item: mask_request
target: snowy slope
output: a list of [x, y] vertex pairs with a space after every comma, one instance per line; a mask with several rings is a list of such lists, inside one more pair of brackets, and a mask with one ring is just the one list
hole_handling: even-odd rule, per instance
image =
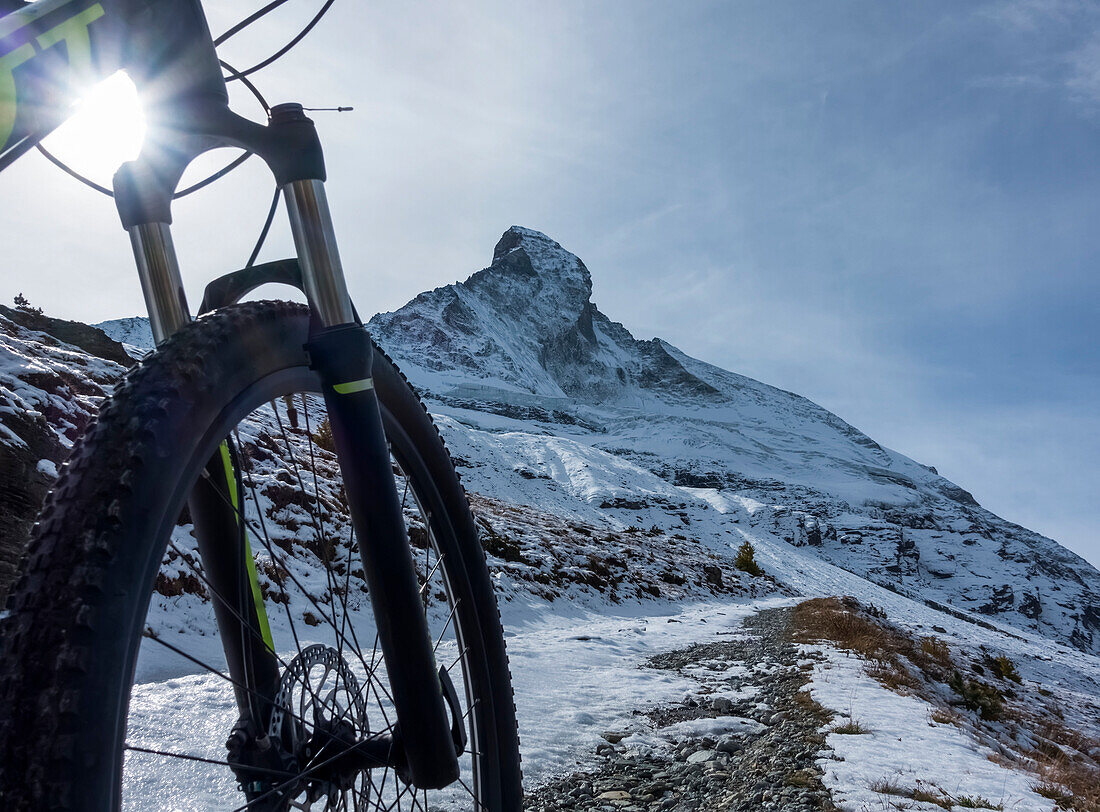
[[155, 347], [150, 324], [148, 318], [140, 316], [135, 316], [101, 322], [94, 325], [113, 339], [123, 344], [132, 355], [139, 358]]
[[[583, 261], [543, 234], [512, 226], [497, 243], [490, 266], [461, 282], [423, 293], [397, 311], [374, 316], [369, 328], [429, 401], [472, 487], [486, 494], [589, 520], [606, 520], [610, 507], [641, 503], [674, 514], [701, 498], [712, 505], [736, 505], [727, 524], [757, 528], [895, 591], [1052, 636], [1087, 651], [1100, 651], [1100, 572], [1052, 540], [986, 512], [964, 489], [929, 468], [881, 445], [835, 415], [804, 398], [697, 360], [660, 339], [638, 340], [591, 302], [591, 276]], [[153, 347], [146, 319], [129, 317], [98, 325], [133, 348]], [[649, 519], [624, 517], [623, 526]]]
[[[804, 398], [698, 361], [660, 340], [638, 341], [591, 303], [591, 277], [580, 260], [538, 232], [513, 227], [498, 244], [492, 265], [466, 281], [423, 294], [397, 312], [374, 317], [370, 330], [424, 394], [470, 492], [501, 602], [515, 680], [527, 779], [531, 785], [587, 763], [604, 730], [633, 729], [640, 710], [701, 690], [699, 685], [637, 667], [654, 653], [734, 634], [740, 619], [762, 608], [792, 602], [790, 595], [855, 595], [921, 636], [934, 630], [952, 644], [1008, 652], [1025, 678], [1048, 687], [1073, 727], [1095, 733], [1100, 684], [1100, 573], [1052, 541], [989, 514], [958, 486], [889, 449]], [[2, 475], [0, 509], [13, 507], [11, 484], [32, 479], [38, 492], [48, 484], [76, 434], [123, 373], [123, 367], [0, 316], [0, 461], [21, 473]], [[188, 663], [150, 653], [146, 646], [138, 674], [132, 726], [137, 741], [218, 758], [233, 709], [223, 686]], [[872, 800], [866, 783], [905, 761], [914, 747], [972, 749], [966, 771], [1012, 786], [1015, 799], [1029, 798], [1031, 775], [1002, 776], [980, 749], [949, 730], [926, 736], [926, 718], [911, 719], [908, 702], [886, 696], [836, 652], [814, 679], [818, 698], [835, 710], [856, 692], [878, 708], [868, 719], [906, 743], [875, 750], [874, 775], [834, 768], [827, 780], [846, 810]], [[310, 604], [297, 594], [284, 595], [270, 573], [283, 566], [320, 597], [325, 588], [316, 550], [299, 530], [306, 518], [277, 497], [289, 450], [279, 448], [270, 414], [260, 410], [240, 436], [255, 460], [258, 495], [282, 558], [256, 550], [264, 594], [291, 613], [308, 613]], [[174, 551], [166, 561], [149, 621], [153, 633], [184, 633], [216, 650], [206, 593]], [[173, 793], [214, 792], [227, 777], [204, 765], [168, 776], [134, 758], [127, 768], [161, 809]], [[136, 352], [153, 346], [146, 321], [137, 317], [99, 325]], [[735, 550], [750, 541], [768, 578], [751, 578], [730, 566]], [[321, 488], [335, 494], [334, 461], [322, 455]], [[194, 543], [185, 524], [172, 537], [187, 556]], [[337, 527], [348, 520], [334, 506], [324, 522]], [[273, 614], [276, 639], [286, 638], [284, 619]], [[1050, 809], [1019, 800], [1005, 809]]]
[[[586, 514], [619, 500], [669, 504], [685, 498], [681, 487], [710, 489], [726, 502], [749, 499], [760, 507], [737, 510], [734, 522], [763, 529], [887, 587], [1050, 635], [1088, 651], [1100, 651], [1100, 572], [1051, 540], [1006, 521], [981, 508], [969, 493], [929, 468], [881, 445], [833, 414], [806, 399], [694, 359], [660, 339], [641, 341], [603, 314], [591, 300], [591, 277], [583, 262], [544, 234], [514, 226], [499, 240], [490, 266], [461, 282], [421, 294], [400, 310], [375, 316], [369, 324], [373, 334], [430, 400], [433, 409], [450, 417], [448, 438], [468, 463], [474, 487], [540, 506]], [[526, 478], [532, 470], [549, 478], [542, 483]]]
[[[102, 358], [64, 342], [49, 333], [24, 324], [42, 323], [43, 327], [57, 328], [59, 321], [9, 312], [0, 314], [0, 599], [5, 595], [32, 522], [61, 461], [94, 414], [104, 396], [123, 373], [125, 368], [115, 361]], [[120, 347], [114, 346], [119, 357], [125, 358]]]

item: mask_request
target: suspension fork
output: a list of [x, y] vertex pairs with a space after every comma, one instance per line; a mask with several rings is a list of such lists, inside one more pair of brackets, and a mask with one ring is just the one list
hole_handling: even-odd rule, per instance
[[439, 678], [432, 640], [424, 611], [372, 374], [374, 349], [368, 332], [355, 316], [339, 257], [322, 180], [301, 178], [282, 187], [307, 296], [319, 322], [307, 345], [312, 367], [318, 372], [358, 542], [398, 720], [397, 736], [412, 784], [422, 788], [441, 788], [458, 779], [459, 771], [451, 724]]
[[[419, 788], [439, 788], [453, 783], [459, 775], [455, 738], [438, 671], [396, 486], [372, 372], [374, 350], [369, 334], [356, 316], [345, 282], [324, 187], [324, 163], [315, 128], [297, 104], [275, 106], [267, 128], [237, 117], [221, 104], [194, 107], [180, 150], [151, 151], [149, 159], [122, 166], [115, 179], [116, 201], [123, 224], [130, 235], [156, 342], [160, 344], [190, 319], [169, 228], [171, 195], [188, 160], [214, 145], [234, 144], [259, 154], [272, 169], [286, 202], [304, 288], [315, 318], [306, 350], [320, 379], [395, 706], [401, 771]], [[262, 601], [249, 600], [255, 585], [254, 570], [240, 565], [248, 543], [233, 511], [223, 509], [233, 476], [218, 453], [209, 462], [206, 475], [189, 502], [202, 548], [210, 553], [215, 572], [206, 571], [213, 587], [230, 598], [253, 629], [261, 629]], [[241, 713], [264, 725], [270, 708], [254, 696], [273, 697], [279, 680], [276, 656], [255, 634], [245, 635], [239, 651], [227, 644], [231, 676], [253, 689], [248, 697], [237, 692]], [[218, 619], [223, 641], [241, 636], [239, 622], [227, 609]], [[207, 486], [221, 482], [226, 490], [219, 494]]]

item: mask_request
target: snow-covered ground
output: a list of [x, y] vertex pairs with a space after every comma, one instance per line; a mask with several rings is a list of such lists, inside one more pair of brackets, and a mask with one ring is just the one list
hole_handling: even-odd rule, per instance
[[[637, 712], [679, 702], [704, 690], [703, 676], [713, 682], [714, 673], [701, 673], [699, 681], [670, 671], [639, 667], [653, 655], [738, 634], [743, 620], [760, 609], [793, 604], [797, 598], [731, 599], [673, 603], [656, 601], [619, 606], [557, 605], [533, 597], [506, 602], [503, 615], [518, 709], [526, 785], [532, 787], [561, 774], [592, 768], [594, 751], [605, 731], [626, 731], [630, 747], [656, 745], [660, 740], [738, 731], [758, 723], [734, 717], [700, 720], [655, 731]], [[865, 674], [863, 661], [826, 646], [814, 646], [825, 658], [814, 667], [810, 689], [814, 700], [838, 714], [831, 726], [852, 717], [872, 732], [865, 735], [829, 735], [828, 744], [835, 752], [823, 754], [824, 781], [841, 808], [855, 812], [888, 808], [892, 798], [871, 787], [889, 781], [905, 788], [933, 787], [948, 795], [984, 798], [1009, 810], [1052, 811], [1052, 803], [1031, 791], [1036, 775], [989, 761], [992, 751], [956, 726], [934, 722], [929, 702], [891, 692]], [[135, 687], [131, 743], [216, 758], [236, 711], [224, 682], [177, 660], [178, 676], [169, 676], [171, 658], [154, 648], [157, 667], [143, 670], [158, 677]], [[880, 603], [894, 617], [917, 631], [940, 625], [955, 645], [982, 645], [1011, 653], [1025, 677], [1096, 704], [1100, 660], [1074, 652], [1045, 649], [1047, 660], [1030, 659], [1042, 644], [999, 634], [897, 597]], [[163, 767], [154, 757], [131, 754], [127, 772], [143, 799], [130, 809], [201, 809], [233, 785], [225, 769], [194, 763], [172, 772], [166, 788]], [[893, 595], [837, 570], [845, 590], [870, 603]], [[795, 550], [776, 550], [763, 543], [761, 559], [774, 567], [784, 553], [793, 571], [803, 565]], [[809, 579], [818, 574], [828, 586], [829, 572], [799, 570]], [[935, 810], [936, 806], [908, 801], [912, 809]], [[155, 786], [157, 802], [147, 802]]]
[[653, 655], [734, 634], [746, 617], [759, 609], [791, 602], [774, 598], [747, 602], [704, 602], [686, 605], [653, 605], [636, 607], [635, 612], [621, 613], [615, 611], [550, 614], [535, 603], [505, 613], [506, 635], [515, 684], [526, 782], [535, 785], [553, 776], [574, 769], [587, 769], [592, 763], [592, 753], [604, 732], [629, 730], [637, 725], [635, 712], [678, 701], [698, 690], [699, 684], [666, 671], [638, 667]]
[[[707, 601], [684, 604], [654, 602], [627, 607], [554, 611], [537, 599], [510, 602], [503, 614], [520, 726], [525, 782], [531, 787], [553, 776], [587, 766], [603, 731], [624, 729], [633, 723], [633, 712], [676, 701], [698, 690], [699, 684], [666, 671], [638, 668], [651, 655], [734, 634], [745, 617], [762, 608], [790, 603], [790, 597], [741, 602]], [[224, 681], [146, 641], [139, 684], [133, 690], [129, 744], [216, 759], [225, 757], [221, 742], [237, 716], [231, 693]], [[228, 769], [200, 763], [172, 764], [172, 771], [165, 772], [163, 758], [134, 752], [127, 759], [128, 810], [206, 810], [235, 789]]]
[[[838, 722], [856, 721], [869, 732], [860, 734], [829, 733], [827, 742], [832, 751], [818, 761], [825, 772], [824, 783], [833, 793], [833, 800], [844, 810], [890, 809], [889, 802], [899, 800], [875, 789], [894, 785], [903, 790], [923, 788], [936, 795], [951, 798], [986, 799], [988, 807], [1021, 812], [1051, 812], [1053, 802], [1031, 791], [1037, 777], [999, 765], [989, 758], [995, 754], [950, 723], [935, 721], [933, 705], [913, 696], [903, 696], [882, 686], [864, 672], [865, 662], [827, 647], [812, 647], [826, 656], [815, 665], [810, 692], [813, 699], [827, 708], [839, 711]], [[907, 808], [933, 811], [944, 807], [909, 799]]]
[[[691, 729], [656, 731], [638, 724], [635, 712], [701, 691], [692, 675], [638, 667], [654, 654], [733, 634], [748, 614], [804, 596], [851, 595], [886, 612], [891, 621], [919, 636], [935, 633], [955, 648], [1006, 653], [1026, 680], [1041, 684], [1066, 708], [1066, 724], [1100, 735], [1100, 572], [1051, 541], [990, 514], [935, 471], [881, 445], [806, 399], [692, 359], [661, 340], [639, 341], [594, 307], [588, 270], [577, 258], [538, 232], [514, 227], [503, 236], [490, 267], [463, 282], [423, 294], [398, 311], [373, 318], [370, 329], [424, 395], [472, 496], [501, 603], [515, 684], [526, 780], [530, 786], [589, 764], [603, 731], [628, 731], [637, 745]], [[872, 734], [828, 737], [843, 762], [825, 759], [827, 784], [847, 810], [877, 809], [889, 801], [869, 785], [884, 780], [935, 782], [944, 793], [980, 795], [1009, 809], [1050, 809], [1029, 789], [1033, 776], [988, 762], [984, 746], [959, 728], [931, 725], [921, 699], [895, 695], [867, 677], [858, 662], [827, 649], [813, 673], [812, 696], [840, 715], [851, 710]], [[43, 491], [64, 454], [123, 368], [0, 318], [0, 461], [13, 484], [25, 480]], [[134, 694], [131, 744], [218, 759], [234, 714], [231, 694], [217, 678], [146, 642]], [[256, 550], [261, 583], [270, 596], [284, 597], [272, 574], [284, 567], [319, 597], [327, 587], [304, 532], [308, 516], [278, 495], [288, 464], [270, 414], [261, 412], [241, 432], [242, 442], [270, 452], [256, 472], [260, 508], [271, 520], [277, 551]], [[163, 573], [170, 585], [154, 598], [148, 626], [166, 640], [187, 639], [192, 653], [216, 661], [219, 648], [202, 587], [189, 579], [184, 557], [195, 549], [187, 528], [178, 528]], [[166, 773], [153, 755], [132, 753], [126, 767], [138, 790], [129, 809], [204, 809], [231, 783], [226, 770], [195, 762]], [[101, 326], [139, 354], [151, 346], [147, 321], [129, 318]], [[293, 594], [269, 612], [277, 641], [290, 633], [283, 606], [299, 618], [312, 610], [307, 598]], [[733, 568], [733, 556], [748, 541], [767, 577], [755, 579]], [[338, 495], [334, 459], [323, 458], [321, 490]], [[334, 508], [325, 521], [344, 528], [348, 519]], [[730, 717], [700, 725], [746, 725]]]

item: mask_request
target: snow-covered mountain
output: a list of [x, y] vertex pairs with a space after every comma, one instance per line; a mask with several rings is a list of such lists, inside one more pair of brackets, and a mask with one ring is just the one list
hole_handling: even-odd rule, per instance
[[1049, 635], [1087, 651], [1100, 651], [1100, 572], [1061, 545], [984, 510], [968, 492], [930, 468], [882, 446], [835, 415], [804, 398], [694, 359], [661, 339], [638, 340], [591, 302], [591, 277], [583, 262], [546, 235], [512, 226], [497, 243], [491, 265], [461, 282], [423, 293], [399, 310], [372, 318], [371, 331], [441, 415], [450, 444], [459, 449], [474, 488], [533, 505], [578, 514], [618, 512], [624, 522], [690, 527], [695, 504], [703, 502], [722, 517], [719, 527], [770, 533], [892, 590]]
[[[659, 530], [658, 539], [687, 539], [723, 556], [744, 539], [793, 545], [885, 588], [976, 622], [1029, 630], [1091, 652], [1100, 651], [1100, 572], [1057, 543], [987, 512], [962, 488], [924, 466], [875, 442], [840, 418], [806, 399], [692, 358], [661, 339], [639, 340], [602, 313], [591, 300], [591, 274], [580, 259], [540, 232], [512, 226], [497, 243], [491, 265], [460, 282], [421, 294], [399, 310], [374, 316], [369, 329], [429, 401], [469, 489], [483, 495], [486, 513], [498, 519], [517, 513], [499, 505], [528, 505], [545, 516], [620, 533], [639, 528]], [[46, 385], [40, 368], [54, 369], [65, 351], [14, 323], [6, 328], [3, 423], [10, 456], [38, 479], [45, 477], [26, 448], [36, 443], [63, 453], [67, 430], [18, 446], [28, 414], [79, 410], [81, 423], [102, 392], [102, 382], [122, 369], [87, 357], [59, 382]], [[147, 320], [137, 317], [97, 325], [136, 356], [153, 347]], [[84, 388], [82, 363], [91, 375], [76, 407], [65, 383]], [[20, 492], [20, 512], [28, 513], [28, 497]]]
[[139, 357], [145, 353], [152, 350], [155, 346], [148, 317], [134, 316], [105, 321], [92, 325], [101, 330], [109, 337], [127, 347], [135, 357]]
[[[581, 260], [538, 231], [509, 228], [494, 251], [492, 264], [463, 282], [430, 291], [369, 323], [377, 340], [399, 363], [425, 398], [463, 475], [506, 626], [531, 810], [622, 805], [636, 789], [659, 794], [645, 808], [837, 808], [856, 812], [906, 797], [916, 808], [1093, 809], [1100, 746], [1100, 572], [1053, 541], [985, 512], [971, 496], [933, 470], [883, 446], [805, 399], [684, 355], [662, 340], [639, 341], [591, 303], [591, 277]], [[77, 436], [132, 362], [153, 349], [147, 320], [106, 321], [99, 328], [0, 306], [0, 599], [39, 503]], [[325, 576], [312, 513], [285, 487], [295, 460], [316, 453], [320, 524], [344, 538], [349, 519], [342, 507], [335, 456], [310, 444], [308, 429], [286, 431], [266, 405], [239, 431], [256, 512], [274, 544], [254, 549], [275, 640], [286, 643], [295, 617], [324, 639], [312, 610], [332, 586]], [[235, 782], [219, 767], [235, 708], [217, 677], [150, 643], [142, 647], [128, 733], [152, 748], [182, 750], [211, 760], [199, 769], [161, 770], [158, 761], [130, 759], [126, 778], [151, 789], [125, 808], [156, 809], [165, 797], [210, 797]], [[149, 640], [169, 636], [203, 657], [219, 656], [209, 597], [195, 574], [195, 542], [185, 518], [174, 530], [146, 621]], [[831, 638], [794, 646], [782, 631], [780, 615], [804, 597], [854, 595], [862, 622], [897, 623], [860, 649]], [[373, 620], [360, 592], [347, 595], [355, 625]], [[738, 568], [734, 551], [748, 541], [762, 573]], [[1001, 697], [1006, 710], [989, 718], [971, 699]], [[420, 515], [411, 504], [405, 512], [412, 540], [425, 537]], [[445, 604], [431, 603], [429, 619], [445, 623]], [[301, 404], [320, 425], [319, 398]]]

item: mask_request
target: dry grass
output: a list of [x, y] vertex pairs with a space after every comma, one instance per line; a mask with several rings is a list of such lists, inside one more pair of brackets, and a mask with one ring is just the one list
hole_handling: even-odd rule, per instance
[[947, 681], [951, 660], [946, 645], [936, 641], [918, 646], [910, 636], [885, 621], [882, 611], [863, 606], [852, 597], [813, 599], [795, 606], [793, 626], [796, 640], [803, 642], [828, 641], [839, 648], [858, 654], [869, 662], [867, 673], [885, 686], [895, 691], [912, 690], [920, 684], [920, 672], [940, 682]]
[[919, 678], [908, 669], [897, 659], [892, 659], [881, 659], [868, 664], [865, 670], [867, 674], [889, 689], [899, 693], [906, 693], [919, 685]]
[[950, 653], [950, 649], [946, 643], [935, 637], [926, 637], [921, 640], [920, 648], [921, 652], [946, 669], [952, 668], [953, 664]]
[[784, 779], [787, 784], [794, 787], [807, 788], [815, 786], [818, 779], [817, 774], [808, 769], [804, 769], [788, 773]]
[[794, 702], [800, 706], [804, 710], [815, 709], [819, 709], [820, 705], [813, 700], [809, 690], [798, 690], [794, 696]]
[[[852, 597], [811, 599], [795, 607], [792, 627], [796, 641], [809, 643], [824, 641], [866, 659], [866, 672], [881, 684], [898, 692], [917, 694], [934, 706], [929, 715], [930, 724], [953, 724], [971, 733], [980, 741], [999, 743], [1004, 754], [993, 759], [1013, 769], [1025, 769], [1037, 774], [1034, 791], [1053, 801], [1057, 809], [1075, 812], [1100, 812], [1100, 765], [1093, 755], [1100, 746], [1100, 742], [1065, 724], [1058, 704], [1045, 699], [1052, 692], [1023, 681], [1014, 663], [1005, 655], [988, 655], [967, 669], [943, 641], [930, 636], [918, 640], [886, 621], [880, 610], [863, 606]], [[981, 796], [960, 795], [955, 797], [920, 782], [913, 791], [890, 779], [882, 779], [870, 788], [879, 793], [950, 807], [1000, 809]], [[961, 713], [950, 705], [936, 685], [949, 684], [954, 694], [950, 704], [969, 708], [974, 714]], [[1018, 732], [1035, 741], [1035, 748], [1019, 753]]]
[[1100, 766], [1090, 753], [1095, 753], [1100, 746], [1100, 742], [1066, 725], [1059, 719], [1047, 713], [1040, 716], [1033, 711], [1022, 716], [1027, 728], [1037, 742], [1036, 748], [1024, 754], [1035, 766], [1041, 778], [1033, 787], [1037, 793], [1054, 801], [1058, 809], [1080, 812], [1097, 812], [1100, 808]]
[[856, 719], [849, 718], [848, 721], [832, 728], [830, 732], [842, 735], [857, 735], [870, 734], [872, 731]]
[[793, 621], [795, 639], [804, 642], [830, 641], [838, 647], [859, 654], [869, 660], [877, 660], [894, 654], [907, 643], [905, 638], [894, 630], [888, 629], [866, 614], [858, 601], [851, 597], [839, 598], [830, 597], [805, 601], [795, 607]]
[[881, 794], [905, 798], [921, 803], [928, 803], [950, 811], [957, 807], [962, 808], [995, 810], [1004, 810], [1003, 805], [994, 803], [979, 795], [951, 795], [932, 783], [917, 780], [912, 788], [903, 786], [895, 776], [877, 780], [868, 786], [871, 790]]
[[948, 708], [934, 708], [929, 713], [930, 723], [959, 725], [961, 720], [959, 714], [953, 710]]
[[951, 809], [950, 800], [944, 795], [939, 793], [935, 788], [918, 781], [915, 788], [904, 787], [896, 777], [889, 777], [872, 782], [868, 787], [873, 791], [881, 794], [905, 798], [919, 802], [930, 803], [946, 809]]
[[1033, 791], [1054, 801], [1058, 809], [1080, 812], [1095, 812], [1100, 809], [1100, 771], [1081, 760], [1063, 756], [1060, 758], [1047, 760], [1041, 767], [1040, 772], [1042, 779], [1033, 785]]

